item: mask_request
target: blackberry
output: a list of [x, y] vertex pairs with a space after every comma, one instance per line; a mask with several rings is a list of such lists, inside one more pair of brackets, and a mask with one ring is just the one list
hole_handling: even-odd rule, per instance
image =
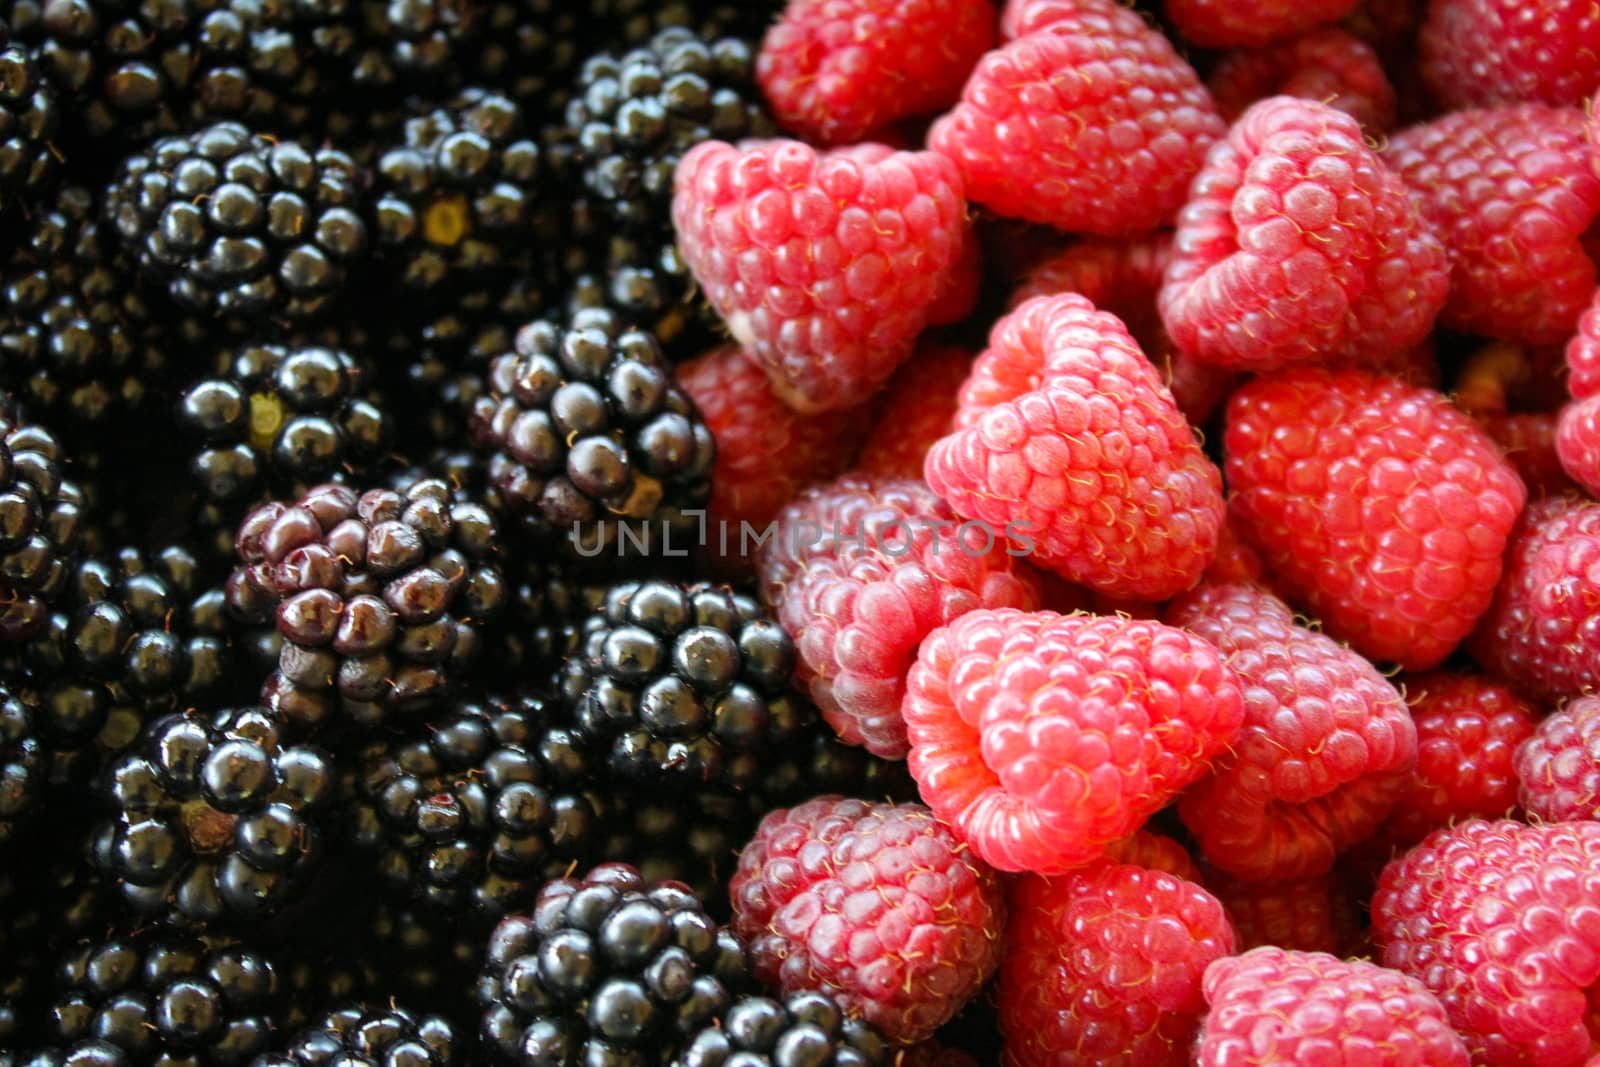
[[[20, 829], [37, 813], [46, 767], [46, 759], [39, 728], [39, 711], [35, 694], [0, 680], [0, 846], [5, 846], [17, 838]], [[4, 1044], [3, 1032], [0, 1032], [0, 1044]]]
[[431, 909], [411, 909], [380, 900], [375, 905], [365, 901], [355, 923], [366, 943], [358, 951], [370, 952], [384, 972], [387, 985], [402, 1001], [427, 1005], [431, 1011], [444, 1015], [463, 1033], [476, 1033], [480, 1012], [476, 999], [475, 981], [483, 961], [485, 942], [481, 926], [455, 923]]
[[862, 1019], [847, 1018], [829, 995], [814, 990], [791, 993], [781, 1001], [761, 996], [745, 996], [736, 1001], [716, 1024], [699, 1030], [672, 1062], [672, 1067], [885, 1067], [894, 1061], [894, 1049], [886, 1039]]
[[308, 149], [292, 141], [275, 141], [236, 123], [219, 123], [194, 133], [164, 138], [124, 160], [107, 195], [106, 210], [125, 246], [137, 257], [141, 269], [163, 284], [174, 301], [196, 312], [238, 318], [303, 319], [328, 310], [336, 301], [351, 268], [365, 253], [367, 240], [362, 183], [358, 168], [348, 156], [332, 148]]
[[[33, 53], [14, 41], [0, 48], [0, 206], [7, 206], [13, 202], [37, 200], [54, 181], [59, 171], [59, 150], [54, 142], [60, 128], [61, 114], [55, 91], [46, 84]], [[8, 31], [0, 22], [0, 43], [6, 42]]]
[[252, 511], [240, 528], [238, 545], [241, 562], [227, 581], [229, 609], [246, 624], [275, 624], [284, 641], [278, 668], [263, 690], [263, 699], [290, 720], [305, 726], [324, 722], [335, 712], [358, 727], [377, 727], [391, 712], [416, 713], [438, 707], [481, 649], [480, 631], [498, 615], [504, 603], [504, 583], [495, 560], [499, 547], [491, 515], [440, 480], [429, 477], [399, 490], [374, 489], [363, 492], [332, 484], [317, 487], [293, 503], [275, 502]]
[[178, 932], [146, 930], [85, 943], [66, 952], [57, 972], [61, 989], [52, 1006], [52, 1043], [71, 1063], [73, 1053], [97, 1041], [115, 1050], [121, 1060], [101, 1059], [88, 1062], [161, 1065], [244, 1064], [266, 1050], [273, 1035], [272, 1014], [278, 984], [272, 963], [237, 941], [198, 937]]
[[418, 1016], [393, 1005], [384, 1010], [373, 1010], [357, 1005], [330, 1013], [321, 1022], [293, 1036], [281, 1049], [255, 1059], [251, 1067], [399, 1067], [448, 1067], [461, 1059], [461, 1044], [449, 1022], [440, 1016]]
[[353, 811], [354, 842], [377, 853], [377, 868], [391, 888], [446, 915], [500, 917], [541, 883], [590, 858], [598, 836], [599, 800], [587, 792], [590, 775], [583, 752], [569, 731], [551, 726], [543, 699], [526, 694], [518, 698], [465, 702], [402, 740], [373, 742], [362, 754], [346, 809]]
[[394, 425], [365, 380], [369, 373], [345, 351], [318, 346], [297, 347], [255, 342], [225, 356], [217, 374], [192, 386], [180, 399], [179, 420], [205, 447], [193, 458], [191, 468], [203, 499], [210, 504], [257, 501], [264, 490], [299, 493], [339, 472], [361, 477], [386, 455], [394, 435]]
[[676, 384], [656, 338], [606, 310], [586, 308], [563, 325], [537, 320], [518, 332], [514, 351], [496, 357], [487, 374], [488, 394], [475, 401], [470, 418], [476, 447], [489, 453], [486, 472], [500, 507], [536, 529], [568, 538], [582, 554], [591, 555], [619, 542], [619, 522], [644, 520], [661, 530], [678, 525], [680, 555], [688, 542], [683, 511], [703, 505], [708, 499], [716, 442], [684, 392]]
[[567, 657], [561, 671], [562, 698], [579, 733], [607, 754], [611, 772], [627, 781], [649, 783], [668, 781], [713, 782], [737, 788], [750, 788], [766, 773], [765, 764], [813, 724], [816, 712], [792, 690], [794, 647], [781, 625], [767, 616], [755, 598], [715, 585], [646, 581], [622, 583], [607, 591], [603, 607], [585, 623], [579, 649]]
[[611, 1064], [641, 1067], [666, 1063], [675, 1047], [725, 1012], [745, 980], [745, 961], [739, 943], [705, 914], [698, 900], [684, 885], [648, 882], [632, 867], [611, 863], [595, 868], [582, 877], [553, 880], [541, 889], [529, 914], [507, 917], [491, 937], [478, 995], [484, 1009], [481, 1033], [487, 1050], [498, 1062], [514, 1065], [557, 1064]]
[[37, 416], [62, 416], [90, 424], [139, 408], [167, 363], [167, 341], [137, 287], [133, 262], [117, 250], [115, 233], [99, 220], [97, 199], [86, 189], [69, 185], [59, 191], [47, 207], [28, 218], [26, 232], [5, 259], [3, 291], [4, 315], [0, 315], [0, 382], [17, 393]]
[[507, 564], [508, 604], [503, 622], [491, 639], [494, 651], [487, 661], [506, 678], [539, 678], [552, 676], [568, 654], [577, 649], [585, 620], [599, 607], [604, 595], [604, 587], [587, 582], [546, 546], [522, 545]]
[[26, 421], [9, 398], [0, 394], [0, 602], [0, 641], [16, 642], [40, 632], [49, 616], [49, 605], [66, 589], [83, 519], [83, 496], [76, 483], [64, 478], [64, 457], [58, 441], [44, 428]]

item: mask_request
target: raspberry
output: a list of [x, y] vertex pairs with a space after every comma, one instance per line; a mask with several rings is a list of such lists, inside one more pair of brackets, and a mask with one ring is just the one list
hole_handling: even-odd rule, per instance
[[1381, 963], [1420, 980], [1442, 1002], [1450, 1022], [1469, 1047], [1473, 1063], [1494, 1067], [1578, 1067], [1589, 1056], [1593, 1040], [1586, 1024], [1592, 1010], [1593, 985], [1600, 976], [1600, 822], [1577, 822], [1535, 827], [1509, 821], [1471, 820], [1436, 832], [1384, 870], [1372, 906], [1374, 935], [1382, 950]]
[[[1597, 288], [1578, 320], [1575, 333], [1567, 344], [1565, 351], [1565, 360], [1568, 370], [1567, 385], [1571, 398], [1581, 400], [1600, 393], [1600, 288]], [[1600, 130], [1600, 123], [1596, 123], [1595, 128]], [[1600, 152], [1595, 157], [1600, 160]]]
[[1219, 532], [1219, 545], [1217, 553], [1205, 572], [1204, 580], [1213, 583], [1239, 582], [1269, 585], [1265, 563], [1241, 532], [1239, 520], [1230, 513]]
[[1361, 929], [1356, 906], [1341, 879], [1332, 873], [1315, 877], [1262, 883], [1240, 881], [1219, 872], [1211, 872], [1203, 883], [1226, 907], [1242, 951], [1268, 945], [1300, 951], [1340, 954], [1359, 940]]
[[1073, 0], [1049, 4], [1048, 25], [1040, 32], [1017, 31], [1015, 39], [982, 57], [966, 83], [960, 102], [931, 127], [927, 145], [954, 161], [965, 181], [968, 197], [1000, 213], [1074, 232], [1119, 236], [1150, 230], [1170, 220], [1183, 202], [1189, 181], [1200, 168], [1206, 150], [1225, 130], [1199, 77], [1155, 28], [1113, 0]]
[[1256, 49], [1231, 52], [1220, 59], [1207, 82], [1222, 116], [1231, 123], [1253, 103], [1268, 96], [1281, 95], [1323, 102], [1353, 116], [1370, 133], [1382, 133], [1396, 121], [1397, 98], [1373, 47], [1343, 30], [1329, 25]]
[[1177, 347], [1207, 362], [1233, 369], [1262, 371], [1295, 364], [1364, 361], [1416, 346], [1428, 335], [1446, 295], [1448, 266], [1443, 247], [1408, 199], [1404, 184], [1365, 143], [1359, 123], [1352, 116], [1321, 103], [1279, 96], [1252, 105], [1212, 149], [1179, 216], [1174, 255], [1159, 297], [1160, 312]]
[[1413, 671], [1435, 667], [1466, 637], [1493, 597], [1505, 545], [1525, 501], [1525, 489], [1491, 440], [1441, 394], [1363, 371], [1303, 369], [1247, 383], [1230, 399], [1224, 444], [1232, 510], [1278, 580], [1338, 637], [1372, 660], [1394, 661]]
[[926, 453], [936, 441], [949, 433], [958, 405], [958, 395], [975, 359], [969, 350], [948, 345], [928, 344], [921, 346], [916, 356], [895, 373], [873, 412], [868, 432], [854, 466], [861, 474], [922, 479]]
[[1174, 839], [1148, 830], [1141, 830], [1107, 847], [1105, 859], [1113, 863], [1137, 866], [1164, 872], [1194, 883], [1201, 883], [1202, 877], [1201, 870], [1185, 848]]
[[1502, 676], [1530, 698], [1551, 700], [1580, 693], [1600, 684], [1600, 503], [1557, 496], [1529, 506], [1506, 554], [1505, 572], [1492, 603], [1469, 643], [1470, 651], [1485, 668]]
[[1161, 600], [1194, 584], [1214, 552], [1224, 512], [1219, 472], [1205, 455], [1161, 379], [1121, 322], [1075, 293], [1032, 299], [998, 321], [961, 392], [954, 433], [933, 446], [925, 463], [929, 484], [948, 500], [956, 513], [1007, 533], [1038, 564], [1100, 592], [1133, 599]]
[[684, 155], [676, 171], [673, 218], [683, 256], [735, 339], [752, 352], [786, 402], [800, 411], [838, 410], [864, 402], [911, 354], [914, 341], [946, 287], [967, 238], [960, 179], [951, 163], [931, 152], [899, 152], [871, 143], [822, 154], [796, 141], [751, 141], [737, 148], [719, 141], [703, 141]]
[[780, 512], [773, 534], [757, 557], [764, 597], [798, 648], [797, 674], [830, 725], [845, 740], [886, 758], [902, 758], [909, 748], [900, 711], [906, 676], [924, 636], [962, 614], [980, 608], [1034, 608], [1040, 596], [1036, 581], [994, 542], [993, 533], [959, 521], [942, 500], [920, 481], [851, 475], [806, 491]]
[[1021, 877], [1010, 892], [1011, 915], [996, 994], [1006, 1063], [1012, 1067], [1101, 1067], [1106, 1064], [1136, 1064], [1142, 1067], [1187, 1067], [1188, 1048], [1204, 1008], [1200, 983], [1208, 965], [1234, 952], [1235, 938], [1221, 903], [1200, 886], [1166, 873], [1133, 866], [1106, 863], [1058, 878]]
[[1407, 677], [1403, 688], [1417, 735], [1417, 761], [1413, 777], [1397, 802], [1383, 834], [1393, 845], [1415, 844], [1436, 828], [1472, 817], [1505, 817], [1517, 804], [1517, 778], [1512, 761], [1519, 745], [1532, 734], [1540, 711], [1504, 682], [1486, 675], [1440, 672]]
[[1560, 412], [1555, 441], [1555, 448], [1564, 471], [1593, 496], [1600, 496], [1600, 394], [1567, 404]]
[[986, 983], [999, 961], [1005, 904], [999, 877], [971, 853], [926, 807], [827, 796], [768, 814], [741, 853], [729, 888], [734, 908], [733, 929], [747, 945], [755, 977], [782, 990], [820, 989], [833, 995], [848, 1015], [862, 1017], [892, 1040], [910, 1045], [931, 1035]]
[[978, 1062], [969, 1054], [961, 1050], [930, 1039], [905, 1049], [903, 1054], [896, 1062], [895, 1067], [979, 1067]]
[[1456, 112], [1395, 134], [1382, 158], [1402, 177], [1418, 208], [1447, 247], [1451, 262], [1450, 290], [1439, 324], [1465, 332], [1530, 344], [1566, 343], [1595, 288], [1596, 270], [1581, 240], [1600, 208], [1600, 180], [1589, 169], [1583, 114], [1579, 109], [1528, 105]]
[[1532, 8], [1519, 0], [1453, 0], [1432, 3], [1419, 37], [1423, 81], [1449, 110], [1497, 103], [1536, 102], [1557, 105], [1581, 106], [1600, 82], [1600, 12], [1587, 0], [1543, 0]]
[[1136, 829], [1180, 791], [1206, 773], [1209, 763], [1234, 741], [1244, 717], [1240, 683], [1215, 647], [1162, 623], [1114, 617], [1002, 611], [973, 611], [928, 636], [909, 675], [903, 713], [911, 745], [908, 766], [925, 801], [962, 836], [985, 861], [1002, 870], [1056, 873], [1089, 863]]
[[843, 144], [859, 141], [879, 127], [904, 118], [941, 111], [954, 103], [971, 68], [995, 43], [995, 12], [988, 0], [919, 0], [909, 4], [888, 0], [789, 0], [780, 17], [767, 31], [756, 64], [757, 79], [777, 120], [796, 135], [817, 144]]
[[1588, 820], [1600, 817], [1600, 696], [1585, 696], [1574, 699], [1537, 726], [1537, 730], [1515, 751], [1515, 776], [1520, 784], [1517, 795], [1530, 818], [1551, 822]]
[[1469, 1067], [1468, 1050], [1447, 1021], [1443, 1005], [1420, 981], [1366, 961], [1344, 960], [1325, 952], [1262, 947], [1209, 966], [1202, 982], [1208, 1008], [1195, 1046], [1194, 1067], [1231, 1067], [1243, 1064], [1362, 1064], [1368, 1067]]
[[1166, 13], [1182, 37], [1194, 44], [1209, 48], [1259, 47], [1279, 42], [1325, 23], [1338, 21], [1359, 7], [1359, 0], [1215, 0], [1167, 0]]
[[779, 509], [805, 486], [841, 474], [856, 451], [864, 429], [863, 412], [855, 409], [812, 415], [798, 413], [784, 404], [759, 366], [737, 345], [723, 345], [675, 369], [680, 385], [694, 403], [717, 442], [712, 496], [707, 508], [708, 541], [718, 547], [727, 542], [731, 549], [720, 552], [724, 561], [735, 565], [744, 560], [736, 544], [744, 522], [759, 531], [772, 521]]
[[1530, 500], [1580, 491], [1564, 467], [1557, 449], [1559, 415], [1555, 412], [1513, 412], [1503, 413], [1474, 414], [1475, 421], [1496, 444], [1525, 485]]
[[1289, 607], [1266, 591], [1246, 584], [1203, 585], [1170, 603], [1165, 616], [1168, 625], [1183, 626], [1221, 651], [1244, 684], [1244, 728], [1227, 758], [1179, 801], [1179, 814], [1208, 859], [1219, 869], [1248, 881], [1267, 881], [1311, 877], [1330, 871], [1336, 854], [1367, 837], [1383, 820], [1408, 778], [1416, 753], [1416, 734], [1399, 693], [1366, 660], [1326, 636], [1296, 624]]

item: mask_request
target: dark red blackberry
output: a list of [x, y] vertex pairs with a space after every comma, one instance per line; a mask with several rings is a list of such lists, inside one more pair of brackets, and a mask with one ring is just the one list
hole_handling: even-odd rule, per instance
[[0, 604], [0, 643], [24, 640], [39, 632], [49, 616], [49, 607], [67, 588], [83, 521], [83, 496], [76, 483], [64, 477], [65, 458], [57, 441], [44, 427], [28, 422], [8, 397], [0, 395]]
[[480, 651], [482, 629], [502, 611], [505, 595], [494, 523], [488, 512], [438, 479], [429, 478], [400, 490], [376, 489], [361, 492], [339, 485], [321, 485], [292, 503], [276, 502], [254, 510], [239, 529], [239, 565], [228, 580], [227, 603], [237, 619], [256, 625], [274, 622], [284, 640], [277, 670], [263, 690], [263, 699], [295, 724], [315, 725], [334, 715], [364, 729], [379, 725], [391, 712], [418, 713], [438, 707]]
[[716, 1023], [699, 1030], [672, 1061], [672, 1067], [885, 1067], [895, 1061], [894, 1047], [865, 1021], [846, 1017], [830, 995], [821, 992], [806, 991], [789, 994], [782, 1002], [758, 995], [739, 998]]
[[333, 348], [254, 343], [224, 356], [216, 374], [187, 389], [179, 404], [179, 422], [205, 445], [192, 461], [192, 470], [204, 501], [235, 504], [258, 499], [264, 491], [298, 494], [340, 472], [359, 479], [389, 452], [395, 426], [367, 382], [370, 373], [348, 353]]
[[53, 184], [59, 172], [61, 152], [55, 142], [59, 132], [61, 113], [55, 90], [45, 83], [34, 53], [19, 43], [3, 44], [9, 36], [4, 24], [0, 23], [0, 105], [0, 208], [36, 200]]
[[682, 512], [707, 502], [715, 453], [714, 438], [674, 379], [656, 338], [605, 310], [582, 310], [563, 326], [537, 320], [517, 333], [515, 350], [495, 358], [487, 374], [488, 394], [475, 402], [470, 423], [476, 446], [489, 453], [488, 477], [499, 507], [535, 528], [569, 539], [581, 554], [594, 555], [617, 543], [620, 522], [646, 520], [645, 537], [659, 540], [669, 526], [677, 526], [680, 553], [687, 548], [691, 522]]
[[192, 133], [164, 138], [125, 159], [107, 195], [106, 210], [125, 246], [137, 257], [141, 270], [165, 286], [172, 299], [193, 311], [235, 318], [303, 319], [326, 311], [336, 302], [351, 267], [366, 254], [365, 195], [357, 166], [348, 156], [332, 148], [310, 150], [292, 141], [276, 141], [236, 123], [220, 123]]
[[254, 1060], [251, 1067], [449, 1067], [463, 1059], [463, 1045], [446, 1019], [435, 1015], [418, 1016], [392, 1004], [385, 1009], [372, 1009], [357, 1004], [329, 1014], [317, 1024], [292, 1036], [284, 1045]]
[[48, 207], [28, 217], [25, 233], [6, 257], [3, 290], [4, 314], [0, 316], [0, 382], [17, 393], [36, 415], [94, 422], [138, 408], [166, 365], [168, 342], [138, 289], [132, 261], [117, 249], [115, 233], [99, 219], [96, 199], [84, 188], [71, 185], [59, 191]]
[[323, 852], [319, 810], [331, 801], [335, 784], [330, 759], [314, 747], [286, 743], [280, 722], [263, 708], [244, 708], [204, 716], [188, 711], [149, 724], [131, 753], [115, 762], [103, 787], [112, 815], [96, 829], [93, 851], [97, 867], [116, 882], [128, 907], [139, 915], [188, 925], [251, 922], [279, 911], [304, 882]]
[[273, 1035], [272, 1013], [277, 983], [273, 964], [240, 942], [148, 929], [85, 943], [65, 953], [58, 968], [59, 991], [53, 1003], [51, 1044], [70, 1060], [73, 1051], [97, 1040], [117, 1051], [121, 1064], [245, 1064], [268, 1048]]
[[648, 883], [636, 870], [620, 863], [596, 867], [581, 878], [555, 880], [541, 889], [530, 913], [503, 919], [491, 938], [478, 994], [484, 1010], [481, 1034], [486, 1048], [496, 1061], [509, 1065], [598, 1064], [638, 1067], [665, 1064], [679, 1045], [726, 1011], [745, 980], [745, 960], [738, 942], [706, 915], [695, 895], [679, 883]]
[[[46, 758], [40, 733], [37, 697], [31, 691], [0, 681], [0, 848], [17, 838], [20, 830], [37, 812], [46, 769]], [[0, 1045], [4, 1044], [3, 1031], [0, 1031]]]
[[592, 859], [599, 838], [600, 800], [590, 791], [592, 776], [578, 741], [569, 731], [553, 725], [542, 698], [528, 695], [463, 703], [403, 738], [374, 742], [361, 753], [344, 806], [353, 819], [355, 843], [376, 853], [378, 870], [389, 887], [403, 897], [435, 907], [444, 915], [500, 918], [544, 881]]

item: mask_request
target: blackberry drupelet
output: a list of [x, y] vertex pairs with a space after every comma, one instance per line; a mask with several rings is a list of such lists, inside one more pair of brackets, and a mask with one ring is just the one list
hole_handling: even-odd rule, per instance
[[745, 982], [745, 962], [739, 942], [706, 915], [695, 895], [679, 883], [650, 883], [625, 864], [596, 867], [581, 878], [557, 879], [541, 889], [530, 913], [503, 919], [491, 938], [478, 994], [484, 1009], [481, 1033], [486, 1050], [499, 1062], [510, 1065], [578, 1064], [647, 1067], [666, 1063], [678, 1045], [724, 1012]]
[[[20, 831], [36, 814], [41, 802], [40, 795], [46, 771], [46, 758], [40, 733], [37, 697], [30, 691], [0, 679], [0, 849], [16, 839]], [[0, 1029], [0, 1045], [4, 1044], [4, 1031]]]
[[0, 643], [25, 640], [41, 630], [49, 616], [49, 607], [67, 588], [83, 521], [83, 496], [76, 483], [64, 477], [65, 458], [57, 439], [41, 426], [27, 421], [10, 398], [0, 393], [0, 604]]
[[606, 587], [588, 581], [545, 545], [518, 544], [507, 563], [508, 605], [502, 623], [490, 637], [493, 650], [485, 662], [506, 679], [551, 677], [581, 640], [583, 624], [601, 604]]
[[280, 1048], [253, 1061], [251, 1067], [449, 1067], [462, 1059], [463, 1045], [446, 1019], [435, 1015], [419, 1016], [391, 1004], [387, 1009], [375, 1010], [356, 1004], [328, 1014], [321, 1022], [294, 1035]]
[[139, 408], [166, 366], [169, 342], [138, 289], [133, 261], [119, 251], [114, 231], [99, 219], [97, 199], [83, 187], [68, 186], [57, 192], [48, 206], [27, 218], [25, 234], [6, 256], [0, 320], [0, 383], [15, 391], [35, 415], [92, 423]]
[[277, 670], [263, 689], [263, 700], [293, 723], [312, 727], [335, 715], [359, 728], [374, 729], [392, 713], [419, 713], [438, 707], [480, 651], [482, 630], [501, 612], [506, 592], [497, 563], [498, 541], [490, 514], [439, 479], [426, 477], [400, 490], [321, 485], [292, 503], [275, 502], [254, 510], [239, 528], [239, 564], [228, 580], [227, 600], [234, 617], [256, 626], [274, 622], [284, 640]]
[[280, 911], [311, 873], [323, 852], [320, 809], [331, 802], [335, 783], [330, 759], [316, 747], [288, 744], [282, 724], [263, 708], [220, 711], [208, 717], [187, 711], [151, 722], [131, 752], [115, 762], [103, 787], [112, 814], [95, 831], [93, 853], [97, 868], [117, 881], [125, 903], [138, 915], [189, 925], [251, 922]]
[[711, 782], [742, 789], [755, 785], [765, 773], [765, 764], [803, 736], [816, 712], [792, 688], [794, 646], [781, 626], [766, 615], [756, 599], [716, 585], [648, 581], [623, 583], [608, 589], [603, 607], [585, 623], [580, 648], [566, 658], [560, 678], [562, 700], [578, 732], [605, 755], [614, 775], [632, 783]]
[[191, 464], [203, 501], [231, 505], [257, 500], [264, 490], [296, 495], [340, 472], [362, 478], [385, 456], [394, 437], [394, 424], [368, 383], [371, 373], [345, 351], [324, 347], [254, 343], [223, 356], [217, 375], [188, 388], [179, 403], [179, 421], [205, 445]]
[[589, 792], [592, 777], [577, 739], [569, 731], [552, 725], [543, 698], [529, 694], [464, 703], [401, 738], [374, 742], [361, 754], [344, 807], [351, 813], [354, 843], [376, 853], [378, 870], [391, 891], [459, 921], [467, 917], [498, 919], [545, 881], [591, 859], [599, 839], [600, 799]]
[[291, 141], [275, 141], [236, 123], [220, 123], [192, 133], [164, 138], [124, 160], [107, 195], [106, 211], [127, 249], [138, 258], [139, 268], [164, 285], [173, 300], [193, 311], [233, 318], [304, 319], [331, 309], [347, 282], [349, 271], [366, 253], [365, 195], [359, 170], [349, 157], [333, 148], [311, 150]]
[[0, 23], [0, 209], [38, 200], [54, 182], [59, 172], [59, 150], [55, 144], [61, 121], [61, 112], [55, 90], [46, 84], [34, 53], [19, 43], [4, 44], [9, 35], [4, 23]]
[[579, 310], [563, 327], [548, 321], [533, 322], [518, 332], [514, 351], [500, 355], [490, 364], [487, 394], [476, 401], [470, 417], [475, 446], [488, 453], [488, 477], [498, 506], [536, 530], [568, 538], [582, 554], [592, 555], [617, 542], [619, 522], [650, 520], [643, 534], [659, 538], [668, 526], [677, 525], [680, 553], [688, 544], [688, 518], [681, 513], [707, 502], [716, 443], [685, 393], [676, 385], [656, 338], [603, 309]]
[[57, 972], [60, 989], [52, 1005], [52, 1044], [66, 1056], [97, 1039], [119, 1052], [122, 1064], [244, 1064], [267, 1049], [273, 1035], [272, 1013], [277, 990], [276, 972], [268, 960], [238, 941], [198, 937], [180, 932], [147, 929], [84, 943], [66, 951]]
[[894, 1047], [865, 1021], [846, 1017], [831, 997], [823, 992], [807, 991], [790, 994], [782, 1001], [754, 995], [738, 999], [717, 1023], [699, 1030], [672, 1062], [672, 1067], [885, 1067], [894, 1061]]

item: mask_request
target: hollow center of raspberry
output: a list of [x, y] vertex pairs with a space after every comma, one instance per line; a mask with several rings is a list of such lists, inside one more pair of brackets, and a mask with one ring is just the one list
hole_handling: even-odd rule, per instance
[[229, 851], [233, 842], [236, 817], [217, 810], [201, 800], [196, 799], [186, 803], [182, 810], [182, 823], [192, 851], [199, 855], [216, 855]]

